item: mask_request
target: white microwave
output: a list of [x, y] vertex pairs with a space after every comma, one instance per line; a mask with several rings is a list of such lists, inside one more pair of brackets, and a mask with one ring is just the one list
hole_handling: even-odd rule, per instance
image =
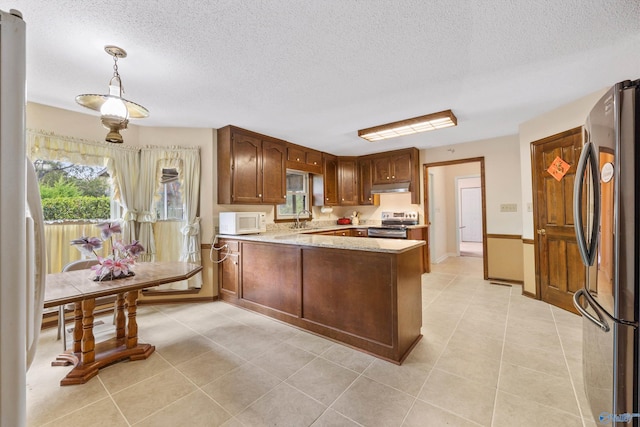
[[236, 235], [245, 234], [253, 234], [267, 231], [266, 230], [266, 217], [265, 213], [259, 212], [220, 212], [219, 217], [219, 233], [222, 234]]

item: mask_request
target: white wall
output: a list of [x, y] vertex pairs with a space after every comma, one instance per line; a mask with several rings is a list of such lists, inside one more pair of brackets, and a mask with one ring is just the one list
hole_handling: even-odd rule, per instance
[[[487, 227], [487, 234], [501, 234], [522, 235], [522, 212], [521, 177], [520, 152], [519, 140], [517, 135], [508, 136], [421, 150], [421, 158], [423, 164], [479, 157], [485, 157], [485, 172]], [[500, 204], [513, 203], [518, 204], [518, 212], [512, 213], [500, 213]]]

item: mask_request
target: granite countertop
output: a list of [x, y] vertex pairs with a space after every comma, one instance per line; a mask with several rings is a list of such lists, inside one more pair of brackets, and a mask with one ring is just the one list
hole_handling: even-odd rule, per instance
[[425, 241], [419, 240], [395, 239], [321, 235], [312, 233], [352, 228], [364, 228], [368, 225], [355, 226], [351, 225], [345, 225], [341, 226], [333, 226], [318, 228], [308, 228], [299, 230], [291, 229], [287, 230], [269, 231], [264, 233], [244, 235], [224, 235], [220, 234], [216, 237], [236, 240], [283, 244], [341, 249], [375, 252], [396, 253], [401, 253], [425, 245]]

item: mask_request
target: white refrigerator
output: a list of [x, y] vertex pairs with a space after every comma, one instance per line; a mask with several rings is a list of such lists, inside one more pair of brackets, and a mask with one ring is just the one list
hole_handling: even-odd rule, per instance
[[25, 36], [26, 26], [19, 11], [12, 10], [8, 12], [0, 11], [0, 427], [20, 427], [26, 425], [26, 372], [33, 359], [41, 325], [46, 261], [43, 224], [37, 181], [33, 167], [26, 157], [25, 137], [26, 121], [26, 49]]

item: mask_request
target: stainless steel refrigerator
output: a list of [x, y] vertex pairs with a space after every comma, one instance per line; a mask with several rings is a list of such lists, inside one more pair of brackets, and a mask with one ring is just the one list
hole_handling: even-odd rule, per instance
[[640, 347], [638, 331], [640, 287], [640, 110], [636, 105], [640, 91], [640, 80], [620, 82], [610, 89], [598, 102], [589, 115], [584, 126], [583, 147], [577, 167], [574, 191], [574, 221], [580, 254], [586, 269], [585, 286], [573, 295], [574, 304], [583, 316], [583, 369], [585, 389], [595, 421], [601, 425], [640, 426], [639, 375], [638, 363]]
[[0, 270], [0, 427], [20, 427], [26, 425], [26, 371], [34, 357], [41, 325], [46, 267], [43, 221], [37, 179], [32, 164], [25, 158], [26, 92], [26, 26], [19, 11], [0, 11]]

